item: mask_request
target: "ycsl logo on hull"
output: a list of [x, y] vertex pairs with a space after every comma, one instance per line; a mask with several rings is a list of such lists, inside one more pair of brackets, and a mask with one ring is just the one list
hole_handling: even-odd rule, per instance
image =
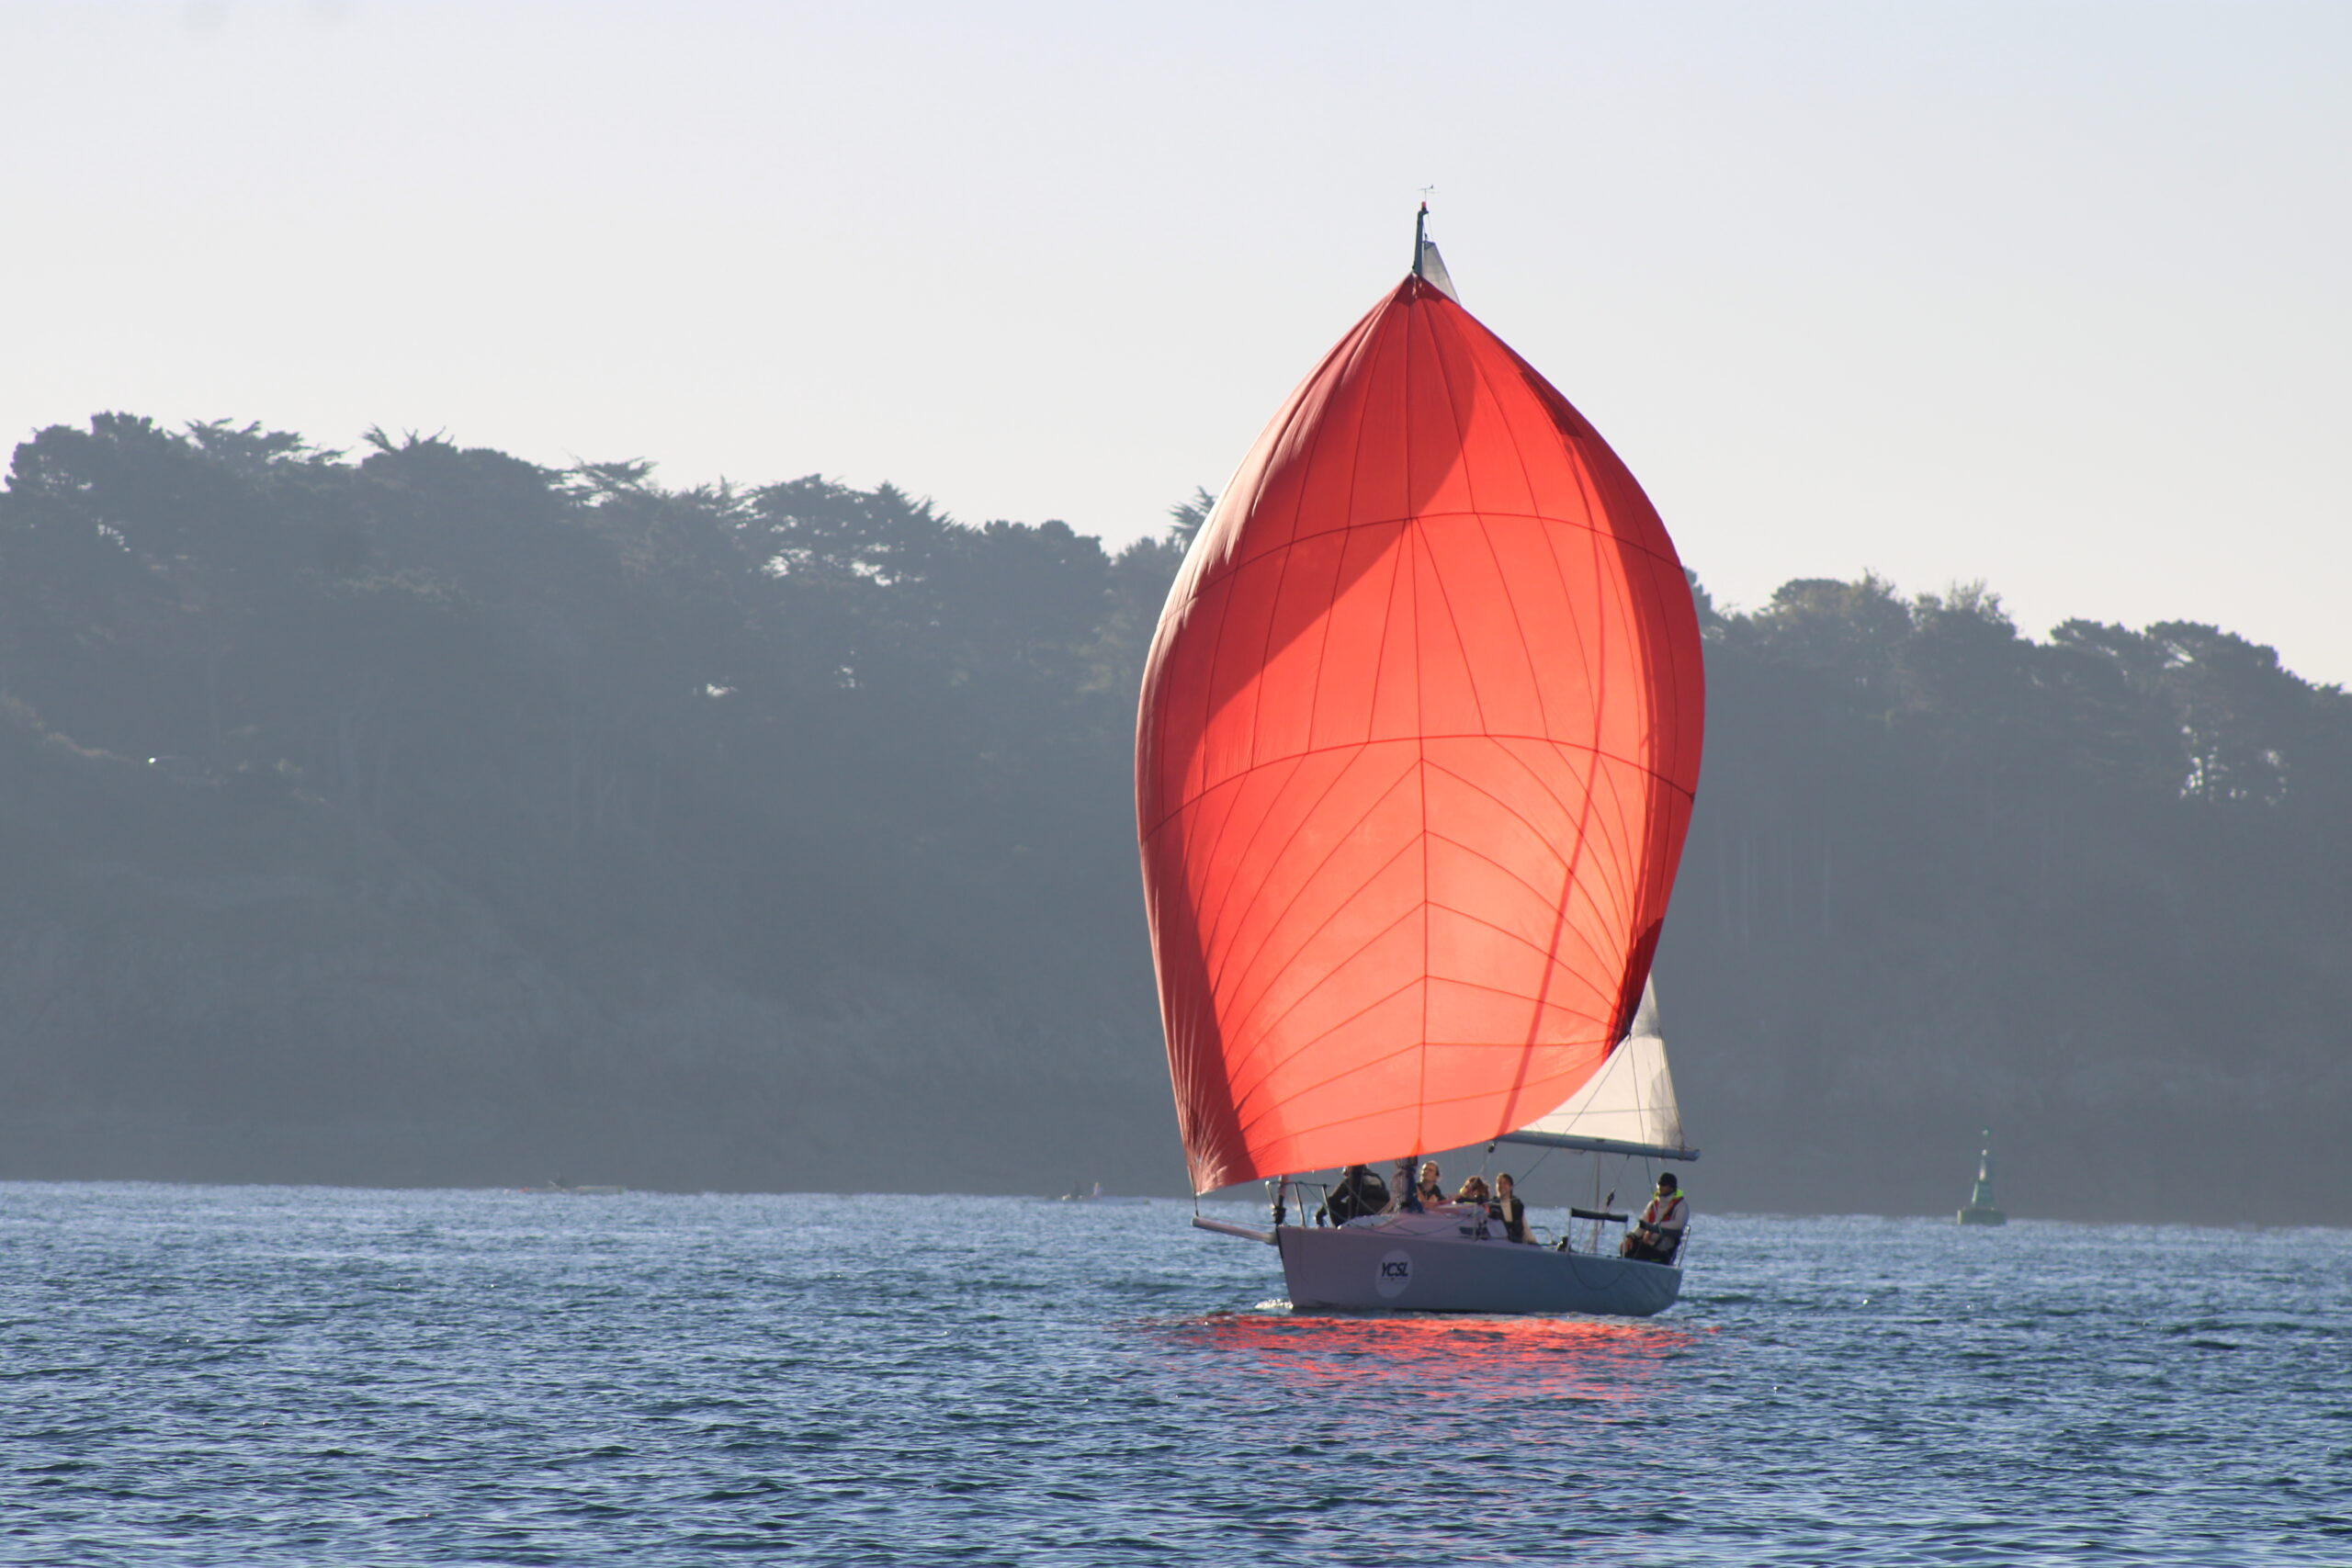
[[1410, 1285], [1412, 1275], [1412, 1263], [1410, 1256], [1402, 1250], [1391, 1250], [1379, 1260], [1374, 1282], [1379, 1294], [1385, 1299], [1393, 1299], [1405, 1292]]

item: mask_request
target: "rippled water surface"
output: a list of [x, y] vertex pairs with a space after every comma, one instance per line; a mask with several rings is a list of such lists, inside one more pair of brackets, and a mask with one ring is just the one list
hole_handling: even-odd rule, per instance
[[11, 1563], [2352, 1563], [2352, 1234], [2015, 1225], [1984, 1232], [1925, 1222], [1704, 1218], [1681, 1304], [1652, 1322], [1290, 1317], [1270, 1249], [1188, 1229], [1183, 1205], [1093, 1206], [1007, 1200], [623, 1196], [18, 1185], [0, 1187], [0, 1557]]

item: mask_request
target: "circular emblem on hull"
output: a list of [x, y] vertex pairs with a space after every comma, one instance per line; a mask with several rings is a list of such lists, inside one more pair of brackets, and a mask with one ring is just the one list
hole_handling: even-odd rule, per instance
[[1374, 1283], [1379, 1295], [1385, 1299], [1393, 1299], [1403, 1293], [1411, 1284], [1412, 1262], [1410, 1255], [1402, 1250], [1390, 1250], [1379, 1260]]

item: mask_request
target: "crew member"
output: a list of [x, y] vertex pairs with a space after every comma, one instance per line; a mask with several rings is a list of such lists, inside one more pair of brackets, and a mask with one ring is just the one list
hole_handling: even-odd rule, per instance
[[1660, 1263], [1671, 1263], [1678, 1250], [1690, 1217], [1688, 1201], [1679, 1193], [1678, 1179], [1671, 1172], [1660, 1175], [1654, 1196], [1621, 1246], [1621, 1257]]
[[1412, 1156], [1408, 1156], [1399, 1159], [1396, 1164], [1395, 1187], [1396, 1205], [1400, 1211], [1418, 1213], [1423, 1212], [1419, 1190], [1415, 1182]]
[[1366, 1166], [1359, 1164], [1347, 1167], [1325, 1204], [1323, 1215], [1332, 1225], [1339, 1225], [1357, 1217], [1385, 1212], [1391, 1202], [1387, 1184]]
[[1428, 1161], [1421, 1166], [1416, 1195], [1421, 1204], [1442, 1204], [1448, 1201], [1442, 1189], [1440, 1168], [1435, 1161]]
[[1494, 1198], [1488, 1205], [1490, 1215], [1502, 1223], [1507, 1239], [1515, 1243], [1529, 1243], [1532, 1239], [1527, 1230], [1525, 1204], [1515, 1196], [1513, 1178], [1508, 1173], [1501, 1173], [1496, 1179]]

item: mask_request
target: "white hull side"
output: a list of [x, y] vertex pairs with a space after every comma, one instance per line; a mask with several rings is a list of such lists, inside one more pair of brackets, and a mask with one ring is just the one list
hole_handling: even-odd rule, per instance
[[1679, 1267], [1461, 1235], [1453, 1221], [1398, 1214], [1330, 1229], [1283, 1227], [1277, 1234], [1290, 1301], [1295, 1310], [1413, 1311], [1499, 1314], [1575, 1314], [1649, 1316], [1675, 1302], [1681, 1282]]

